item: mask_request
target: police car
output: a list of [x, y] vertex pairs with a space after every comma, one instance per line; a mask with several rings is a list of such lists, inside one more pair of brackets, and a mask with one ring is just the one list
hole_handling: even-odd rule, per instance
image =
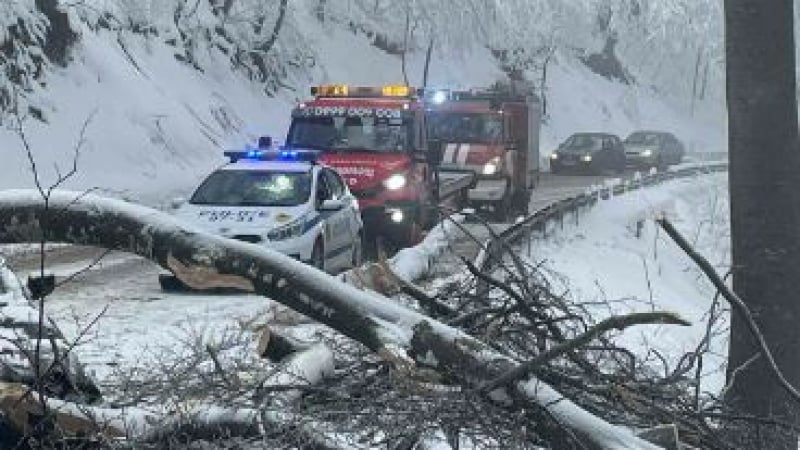
[[196, 190], [190, 200], [177, 208], [175, 215], [212, 233], [247, 242], [263, 245], [308, 263], [331, 274], [361, 264], [363, 236], [363, 226], [357, 201], [339, 175], [331, 168], [315, 163], [317, 152], [289, 150], [252, 150], [243, 152], [225, 152], [231, 162], [209, 175]]

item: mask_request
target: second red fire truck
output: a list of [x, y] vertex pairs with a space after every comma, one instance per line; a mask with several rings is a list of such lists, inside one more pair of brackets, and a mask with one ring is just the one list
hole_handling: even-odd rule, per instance
[[540, 102], [531, 88], [520, 82], [504, 84], [497, 84], [489, 88], [460, 91], [438, 91], [429, 95], [428, 117], [430, 137], [443, 143], [441, 170], [473, 170], [478, 176], [477, 184], [468, 192], [469, 204], [490, 210], [496, 220], [505, 221], [518, 215], [527, 213], [530, 196], [539, 174], [539, 162]]

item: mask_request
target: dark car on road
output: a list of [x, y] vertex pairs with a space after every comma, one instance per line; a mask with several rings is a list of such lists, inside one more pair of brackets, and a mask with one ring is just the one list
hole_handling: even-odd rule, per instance
[[606, 133], [576, 133], [571, 136], [559, 146], [557, 150], [550, 155], [550, 167], [552, 173], [573, 172], [589, 173], [620, 172], [624, 171], [626, 164], [625, 150], [622, 142], [618, 136]]
[[680, 163], [685, 153], [684, 145], [672, 133], [659, 131], [635, 131], [628, 136], [624, 142], [628, 166], [643, 168], [655, 167], [662, 170], [666, 169], [670, 165]]

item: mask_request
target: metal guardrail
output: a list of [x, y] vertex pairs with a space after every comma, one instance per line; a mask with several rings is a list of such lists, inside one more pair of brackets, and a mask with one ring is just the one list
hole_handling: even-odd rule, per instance
[[489, 240], [477, 257], [474, 265], [483, 271], [489, 271], [503, 253], [501, 246], [513, 245], [520, 239], [538, 229], [546, 230], [547, 225], [551, 222], [556, 220], [563, 223], [564, 216], [569, 213], [579, 214], [581, 210], [595, 205], [599, 199], [607, 199], [614, 196], [659, 184], [671, 180], [727, 171], [728, 167], [728, 162], [715, 162], [711, 163], [701, 163], [695, 166], [683, 167], [677, 169], [646, 175], [639, 178], [624, 181], [617, 185], [604, 187], [582, 194], [561, 199], [539, 209], [500, 233], [498, 239]]

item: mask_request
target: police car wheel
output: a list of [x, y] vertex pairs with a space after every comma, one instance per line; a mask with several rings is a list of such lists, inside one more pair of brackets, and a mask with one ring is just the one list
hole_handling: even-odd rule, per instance
[[318, 269], [325, 272], [325, 259], [324, 246], [321, 240], [318, 239], [315, 243], [312, 251], [311, 260], [311, 264]]

